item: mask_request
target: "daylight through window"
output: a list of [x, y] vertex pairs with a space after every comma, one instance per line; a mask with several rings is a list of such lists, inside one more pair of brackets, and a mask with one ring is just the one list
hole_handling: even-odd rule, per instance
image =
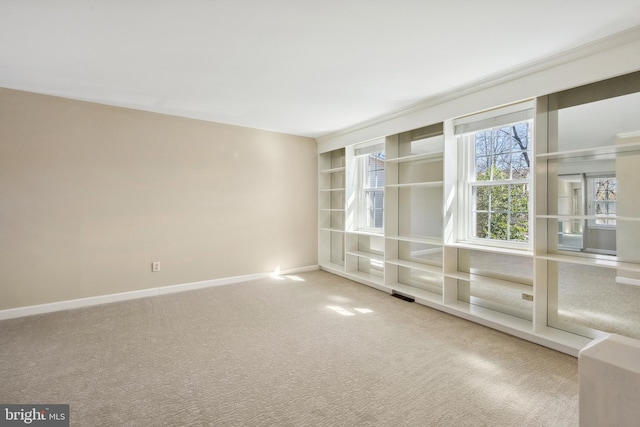
[[591, 226], [611, 227], [615, 227], [616, 223], [615, 216], [616, 216], [617, 184], [616, 178], [612, 176], [605, 177], [588, 177], [589, 193], [589, 214], [596, 216], [596, 219], [591, 221]]
[[384, 166], [384, 151], [364, 155], [362, 161], [365, 175], [363, 180], [364, 184], [363, 189], [364, 227], [372, 229], [382, 229], [383, 227], [385, 171]]
[[[530, 206], [532, 143], [532, 134], [533, 120], [526, 117], [526, 112], [519, 116], [511, 114], [501, 121], [499, 117], [494, 121], [500, 125], [493, 127], [481, 127], [492, 120], [485, 120], [467, 127], [473, 131], [457, 135], [467, 167], [461, 174], [461, 188], [467, 188], [466, 201], [462, 209], [467, 218], [463, 240], [475, 240], [520, 243], [528, 243], [530, 239]], [[525, 120], [511, 121], [514, 117], [525, 118]]]

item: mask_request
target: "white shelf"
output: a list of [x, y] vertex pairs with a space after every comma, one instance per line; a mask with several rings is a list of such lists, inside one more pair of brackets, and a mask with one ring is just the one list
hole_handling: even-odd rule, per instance
[[328, 228], [324, 228], [322, 227], [318, 229], [322, 231], [336, 232], [343, 233], [346, 232], [342, 229]]
[[351, 234], [365, 236], [370, 236], [384, 238], [384, 234], [375, 232], [367, 231], [350, 230], [346, 233]]
[[640, 143], [627, 143], [625, 144], [619, 144], [607, 146], [603, 146], [592, 148], [579, 149], [537, 154], [535, 158], [542, 159], [557, 159], [574, 158], [589, 157], [603, 155], [615, 154], [633, 151], [640, 151]]
[[428, 153], [405, 156], [394, 158], [386, 159], [386, 163], [399, 163], [417, 161], [439, 161], [443, 160], [443, 153], [438, 152], [436, 153]]
[[585, 257], [580, 256], [556, 254], [546, 254], [542, 255], [537, 255], [536, 258], [551, 261], [576, 264], [597, 267], [617, 269], [635, 272], [640, 272], [640, 264], [617, 261], [618, 260], [613, 259]]
[[350, 276], [351, 276], [357, 280], [357, 279], [361, 279], [367, 282], [371, 282], [379, 286], [384, 286], [384, 282], [383, 278], [378, 276], [366, 273], [359, 271], [353, 271], [346, 273]]
[[386, 260], [386, 263], [399, 266], [421, 271], [432, 273], [441, 276], [443, 275], [443, 271], [442, 267], [405, 260], [399, 259], [393, 259], [391, 260]]
[[430, 182], [418, 182], [414, 183], [394, 184], [387, 184], [386, 187], [391, 188], [396, 188], [417, 187], [426, 187], [424, 188], [433, 187], [443, 187], [444, 183], [443, 181], [432, 181]]
[[365, 258], [373, 260], [380, 262], [384, 262], [384, 255], [382, 254], [376, 254], [368, 252], [362, 251], [347, 251], [346, 254], [349, 255], [356, 256], [361, 258]]
[[531, 321], [516, 317], [479, 306], [461, 301], [457, 301], [446, 304], [446, 307], [453, 310], [455, 314], [465, 314], [471, 316], [461, 316], [470, 320], [483, 320], [491, 323], [478, 322], [504, 331], [503, 327], [511, 330], [515, 330], [529, 334], [533, 333], [533, 325]]
[[460, 301], [444, 305], [441, 309], [446, 312], [507, 333], [533, 342], [577, 357], [579, 351], [592, 341], [590, 338], [586, 338], [575, 334], [545, 326], [537, 327], [535, 331], [531, 321], [515, 317], [478, 306]]
[[330, 188], [326, 189], [321, 189], [318, 191], [325, 192], [330, 192], [341, 191], [345, 191], [345, 188]]
[[443, 246], [443, 239], [438, 237], [424, 237], [402, 236], [390, 236], [388, 235], [384, 237], [387, 239], [399, 241], [403, 242], [418, 243], [439, 246]]
[[471, 283], [476, 283], [502, 287], [519, 291], [524, 293], [533, 294], [533, 286], [523, 284], [515, 282], [473, 274], [458, 271], [453, 273], [446, 273], [444, 277], [447, 277], [470, 282]]
[[324, 174], [328, 174], [341, 172], [345, 172], [347, 168], [343, 167], [339, 167], [337, 168], [327, 169], [325, 170], [321, 170], [320, 173]]
[[345, 212], [345, 209], [341, 209], [323, 208], [318, 209], [321, 211], [338, 212]]
[[630, 221], [640, 221], [640, 217], [632, 217], [610, 216], [582, 215], [536, 215], [536, 218], [543, 219], [571, 220], [607, 220]]
[[444, 246], [451, 247], [461, 249], [465, 249], [479, 251], [510, 255], [526, 257], [533, 258], [534, 255], [532, 250], [519, 249], [515, 249], [493, 246], [484, 245], [480, 245], [465, 243], [458, 242], [456, 243], [449, 243]]

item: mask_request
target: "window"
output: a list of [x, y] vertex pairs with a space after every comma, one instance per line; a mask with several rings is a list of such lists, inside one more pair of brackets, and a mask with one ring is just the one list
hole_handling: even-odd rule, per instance
[[356, 229], [364, 231], [383, 232], [384, 212], [385, 161], [384, 144], [377, 143], [373, 145], [367, 145], [356, 148], [355, 153], [356, 158], [357, 190], [357, 222]]
[[594, 227], [611, 228], [615, 227], [616, 223], [615, 217], [616, 215], [616, 206], [617, 184], [616, 178], [612, 175], [607, 176], [587, 177], [589, 202], [588, 205], [589, 215], [597, 217], [590, 220], [590, 226]]
[[366, 156], [365, 176], [364, 180], [365, 184], [363, 189], [365, 217], [365, 228], [383, 229], [384, 195], [385, 176], [384, 161], [384, 152], [377, 152]]
[[461, 198], [462, 202], [460, 206], [462, 226], [461, 240], [482, 242], [509, 246], [527, 244], [530, 240], [530, 203], [532, 143], [532, 110], [528, 109], [495, 116], [488, 115], [475, 121], [467, 119], [463, 124], [456, 123], [456, 133], [460, 148], [462, 168], [459, 174], [460, 190], [465, 193]]

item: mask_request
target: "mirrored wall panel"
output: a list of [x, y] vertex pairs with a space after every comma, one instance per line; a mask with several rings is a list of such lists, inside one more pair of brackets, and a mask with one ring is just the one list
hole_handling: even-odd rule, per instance
[[443, 219], [442, 186], [427, 186], [419, 187], [400, 187], [398, 190], [398, 201], [400, 205], [406, 207], [398, 212], [398, 232], [400, 236], [431, 237], [436, 237], [441, 238], [443, 231]]
[[548, 317], [550, 326], [595, 338], [597, 331], [611, 332], [640, 339], [640, 209], [640, 86], [640, 72], [549, 95], [548, 150], [536, 158], [547, 167], [547, 252], [553, 255], [547, 263]]
[[443, 251], [442, 246], [417, 242], [405, 241], [397, 241], [398, 251], [398, 259], [403, 260], [410, 261], [422, 264], [442, 267], [443, 257]]
[[640, 109], [640, 92], [626, 94], [604, 99], [598, 99], [598, 95], [606, 91], [602, 90], [581, 94], [576, 90], [549, 97], [552, 108], [556, 106], [557, 110], [551, 112], [549, 150], [551, 152], [563, 152], [608, 147], [612, 147], [618, 144], [617, 136], [640, 131], [638, 113]]
[[461, 273], [467, 274], [468, 280], [458, 279], [458, 300], [485, 308], [528, 320], [532, 320], [533, 308], [533, 258], [482, 251], [468, 250], [458, 250], [458, 268]]
[[640, 313], [638, 309], [640, 302], [640, 286], [621, 283], [626, 281], [619, 271], [615, 269], [563, 262], [550, 262], [548, 266], [548, 280], [550, 308], [549, 322], [551, 326], [588, 336], [594, 337], [593, 329], [640, 339]]

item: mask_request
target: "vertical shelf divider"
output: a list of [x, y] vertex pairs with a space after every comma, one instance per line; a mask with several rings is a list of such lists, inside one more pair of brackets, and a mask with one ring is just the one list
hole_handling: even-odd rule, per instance
[[345, 156], [345, 148], [318, 154], [318, 169], [319, 173], [318, 182], [319, 195], [318, 202], [318, 253], [320, 266], [334, 272], [344, 272], [345, 256], [345, 235], [344, 231], [345, 213], [345, 175], [346, 171]]
[[550, 135], [548, 123], [549, 100], [547, 96], [536, 99], [535, 111], [535, 154], [532, 159], [535, 172], [534, 183], [534, 229], [533, 239], [534, 249], [534, 271], [533, 286], [534, 290], [533, 313], [533, 332], [539, 332], [548, 327], [548, 261], [537, 257], [547, 252], [548, 220], [543, 218], [537, 218], [538, 215], [544, 215], [548, 212], [547, 177], [548, 167], [547, 169], [548, 159], [538, 159], [538, 154], [546, 154], [548, 150], [549, 140], [557, 140], [557, 135]]
[[457, 239], [457, 201], [456, 192], [460, 190], [457, 188], [458, 164], [458, 150], [455, 138], [454, 126], [452, 120], [448, 120], [444, 122], [444, 133], [445, 137], [444, 150], [444, 185], [443, 200], [444, 208], [443, 237], [444, 250], [443, 251], [443, 271], [445, 276], [443, 286], [443, 301], [445, 305], [449, 305], [457, 303], [458, 299], [458, 280], [450, 275], [458, 272], [458, 248], [451, 246]]

